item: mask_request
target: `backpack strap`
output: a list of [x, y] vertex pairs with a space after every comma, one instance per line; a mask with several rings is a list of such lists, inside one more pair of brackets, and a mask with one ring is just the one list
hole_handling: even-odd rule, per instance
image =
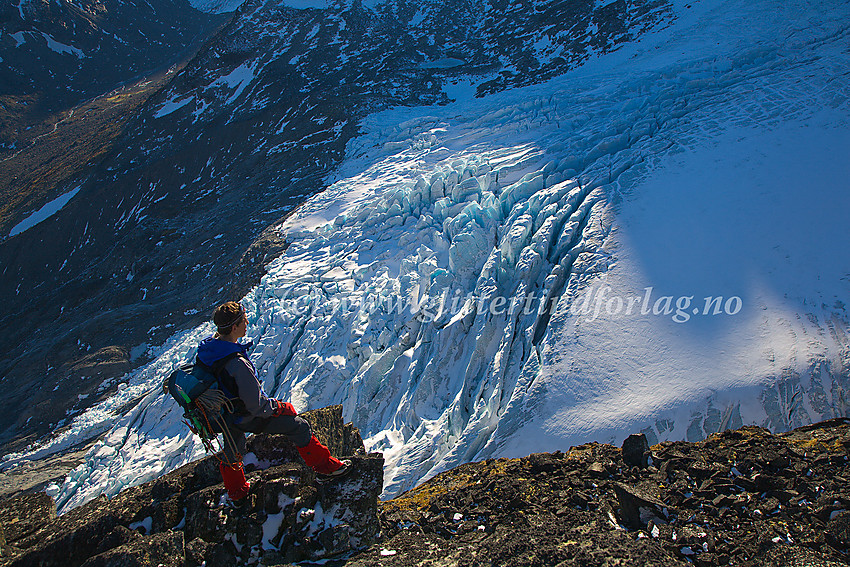
[[196, 356], [196, 364], [206, 371], [215, 376], [221, 389], [231, 398], [239, 398], [238, 387], [234, 379], [225, 369], [227, 363], [231, 360], [243, 354], [239, 352], [234, 352], [216, 361], [211, 365], [205, 364]]

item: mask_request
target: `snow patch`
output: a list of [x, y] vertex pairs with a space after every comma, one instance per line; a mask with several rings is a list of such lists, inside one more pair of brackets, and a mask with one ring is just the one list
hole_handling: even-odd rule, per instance
[[161, 118], [170, 114], [192, 102], [196, 99], [193, 95], [180, 100], [168, 99], [154, 114], [154, 118]]
[[141, 528], [143, 529], [145, 534], [150, 534], [151, 532], [153, 519], [150, 515], [142, 520], [130, 523], [128, 527], [132, 530], [137, 530]]
[[235, 11], [246, 1], [244, 0], [188, 0], [192, 7], [200, 11], [212, 14], [217, 14]]
[[449, 69], [461, 66], [466, 64], [466, 61], [460, 59], [450, 58], [445, 58], [437, 60], [424, 62], [419, 65], [421, 69]]
[[259, 65], [259, 61], [246, 62], [236, 68], [226, 75], [219, 78], [209, 86], [212, 88], [219, 86], [223, 86], [229, 89], [236, 89], [230, 95], [227, 100], [223, 105], [227, 106], [237, 99], [246, 87], [252, 82], [255, 77], [255, 71]]
[[53, 51], [60, 54], [69, 54], [81, 58], [85, 57], [85, 53], [78, 48], [57, 41], [51, 36], [43, 32], [20, 31], [10, 35], [16, 42], [16, 48], [21, 46], [29, 39], [34, 39], [39, 38], [43, 39], [47, 47]]
[[80, 188], [78, 187], [52, 200], [44, 205], [38, 210], [32, 213], [25, 219], [13, 227], [9, 233], [9, 237], [15, 236], [37, 225], [57, 213], [78, 193]]

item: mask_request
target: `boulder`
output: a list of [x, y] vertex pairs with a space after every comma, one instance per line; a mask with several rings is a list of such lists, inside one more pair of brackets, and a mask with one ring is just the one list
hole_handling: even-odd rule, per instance
[[179, 531], [171, 531], [146, 537], [142, 536], [130, 542], [92, 557], [84, 562], [81, 567], [183, 567], [185, 555], [183, 533]]
[[845, 552], [850, 548], [850, 512], [845, 511], [837, 514], [827, 523], [826, 532], [827, 541], [835, 548]]
[[620, 518], [623, 524], [631, 528], [638, 528], [647, 524], [649, 520], [654, 519], [666, 520], [668, 516], [667, 505], [651, 492], [649, 485], [637, 486], [630, 486], [616, 481], [613, 486], [619, 504]]
[[622, 457], [624, 462], [627, 466], [644, 468], [648, 466], [651, 453], [645, 433], [629, 435], [624, 441], [622, 447]]

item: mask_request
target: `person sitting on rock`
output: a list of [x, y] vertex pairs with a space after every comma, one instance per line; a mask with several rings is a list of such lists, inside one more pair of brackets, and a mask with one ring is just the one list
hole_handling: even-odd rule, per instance
[[320, 475], [338, 476], [345, 473], [350, 463], [333, 457], [328, 448], [316, 439], [308, 422], [299, 416], [291, 403], [267, 397], [258, 378], [256, 369], [247, 354], [253, 343], [242, 344], [238, 341], [246, 335], [248, 320], [245, 310], [239, 303], [230, 301], [217, 307], [212, 318], [218, 330], [214, 335], [203, 340], [198, 346], [196, 363], [209, 367], [218, 378], [220, 387], [231, 400], [224, 414], [224, 429], [223, 456], [220, 469], [229, 497], [236, 502], [247, 495], [250, 486], [246, 480], [242, 464], [242, 456], [246, 451], [246, 433], [265, 433], [286, 435], [293, 442], [304, 461]]

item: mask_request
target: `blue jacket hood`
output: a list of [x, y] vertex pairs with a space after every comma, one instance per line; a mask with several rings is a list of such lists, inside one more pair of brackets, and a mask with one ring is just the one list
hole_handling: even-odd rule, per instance
[[199, 345], [197, 351], [197, 355], [201, 362], [209, 366], [213, 365], [217, 361], [234, 353], [241, 353], [247, 357], [249, 351], [253, 346], [253, 341], [246, 344], [234, 343], [215, 338], [211, 336], [203, 340]]

